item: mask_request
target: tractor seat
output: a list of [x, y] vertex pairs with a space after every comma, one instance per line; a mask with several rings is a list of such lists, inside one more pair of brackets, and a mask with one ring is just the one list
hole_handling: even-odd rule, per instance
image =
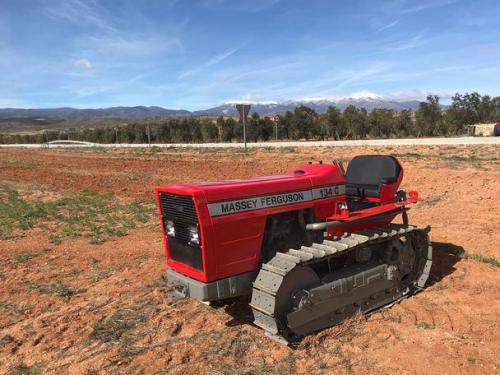
[[384, 155], [364, 155], [354, 157], [349, 164], [346, 173], [346, 194], [348, 197], [348, 207], [350, 211], [356, 211], [362, 209], [378, 206], [377, 202], [370, 201], [364, 198], [379, 198], [382, 185], [394, 183], [398, 181], [401, 171], [401, 167], [396, 158]]

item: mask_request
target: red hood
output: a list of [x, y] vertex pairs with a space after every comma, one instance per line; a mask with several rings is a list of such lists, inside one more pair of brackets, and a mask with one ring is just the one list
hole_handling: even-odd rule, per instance
[[264, 195], [282, 192], [293, 191], [307, 190], [313, 187], [340, 184], [345, 184], [345, 178], [336, 166], [323, 164], [306, 164], [283, 175], [269, 176], [263, 176], [246, 179], [229, 180], [217, 182], [204, 182], [188, 184], [179, 184], [165, 185], [157, 188], [162, 191], [169, 191], [173, 193], [190, 194], [199, 192], [203, 192], [208, 202], [212, 202], [259, 195]]

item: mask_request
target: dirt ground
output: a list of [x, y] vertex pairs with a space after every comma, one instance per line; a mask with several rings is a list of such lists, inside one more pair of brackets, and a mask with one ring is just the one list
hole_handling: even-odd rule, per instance
[[246, 177], [284, 172], [310, 160], [329, 162], [333, 159], [349, 160], [354, 155], [366, 153], [390, 153], [398, 156], [404, 167], [403, 189], [418, 190], [422, 201], [410, 211], [410, 222], [419, 226], [432, 225], [431, 237], [434, 248], [434, 262], [427, 290], [399, 304], [367, 317], [357, 317], [341, 325], [305, 338], [296, 349], [285, 347], [267, 338], [261, 330], [251, 324], [250, 310], [243, 304], [234, 304], [216, 309], [191, 300], [168, 302], [164, 285], [165, 261], [160, 229], [156, 218], [129, 230], [126, 235], [93, 245], [83, 237], [65, 238], [59, 243], [52, 243], [48, 231], [38, 227], [27, 229], [15, 238], [0, 240], [0, 373], [15, 374], [285, 374], [429, 374], [500, 374], [500, 270], [496, 261], [500, 259], [500, 236], [498, 229], [500, 214], [500, 152], [497, 146], [436, 147], [350, 147], [305, 149], [253, 150], [246, 154], [237, 150], [0, 150], [0, 185], [15, 189], [27, 199], [42, 200], [86, 190], [102, 193], [113, 192], [120, 201], [136, 199], [152, 201], [153, 186], [168, 183]]

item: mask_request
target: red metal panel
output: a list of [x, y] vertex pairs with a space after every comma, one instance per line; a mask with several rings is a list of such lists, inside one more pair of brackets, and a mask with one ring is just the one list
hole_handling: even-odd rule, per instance
[[170, 259], [166, 237], [162, 226], [168, 266], [192, 278], [206, 282], [254, 270], [258, 265], [267, 216], [288, 211], [313, 208], [317, 219], [322, 220], [335, 213], [338, 201], [345, 201], [345, 195], [298, 203], [217, 217], [210, 217], [208, 209], [208, 203], [259, 196], [263, 196], [298, 191], [310, 190], [317, 187], [346, 184], [344, 177], [335, 165], [305, 164], [284, 175], [276, 176], [259, 177], [245, 180], [236, 180], [208, 183], [167, 185], [158, 187], [155, 192], [159, 203], [159, 192], [193, 196], [200, 223], [204, 271], [200, 271]]

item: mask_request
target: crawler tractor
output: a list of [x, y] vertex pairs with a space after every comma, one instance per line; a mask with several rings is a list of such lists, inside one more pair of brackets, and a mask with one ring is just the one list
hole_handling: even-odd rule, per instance
[[[340, 160], [330, 164], [308, 163], [282, 175], [219, 182], [167, 185], [156, 188], [167, 259], [167, 280], [179, 298], [188, 297], [209, 302], [224, 301], [243, 296], [248, 296], [256, 325], [264, 329], [267, 335], [280, 341], [290, 343], [308, 334], [337, 324], [358, 311], [366, 313], [391, 305], [421, 290], [426, 283], [432, 262], [432, 251], [428, 235], [430, 228], [418, 228], [408, 224], [408, 205], [418, 201], [418, 193], [398, 190], [403, 177], [403, 169], [397, 159], [391, 156], [367, 155], [353, 157], [345, 172]], [[398, 215], [402, 216], [401, 224], [391, 223]]]

